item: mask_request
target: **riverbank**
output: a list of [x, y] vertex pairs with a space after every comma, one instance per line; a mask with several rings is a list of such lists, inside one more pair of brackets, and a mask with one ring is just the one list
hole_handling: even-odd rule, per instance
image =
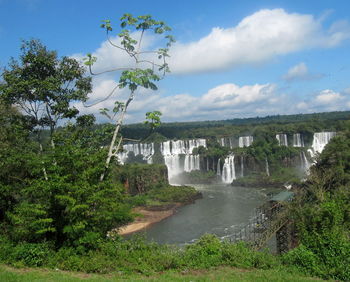
[[150, 210], [146, 207], [138, 207], [133, 209], [133, 212], [138, 215], [133, 222], [130, 223], [119, 229], [118, 232], [119, 235], [128, 235], [145, 229], [153, 224], [157, 223], [173, 215], [178, 207], [183, 205], [179, 203], [175, 203], [177, 204], [172, 205], [166, 209], [162, 210]]
[[183, 186], [170, 186], [160, 189], [155, 189], [147, 193], [145, 203], [142, 205], [133, 208], [133, 212], [136, 216], [135, 220], [126, 225], [119, 228], [117, 233], [120, 235], [126, 235], [140, 231], [154, 224], [163, 220], [168, 217], [173, 215], [177, 210], [181, 206], [194, 203], [198, 199], [202, 198], [202, 194], [194, 189], [193, 187]]

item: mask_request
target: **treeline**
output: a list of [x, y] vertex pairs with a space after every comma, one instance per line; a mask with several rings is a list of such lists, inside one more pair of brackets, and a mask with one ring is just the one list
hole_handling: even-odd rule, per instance
[[[169, 123], [164, 123], [156, 129], [158, 133], [169, 139], [179, 139], [190, 138], [228, 136], [258, 135], [265, 132], [286, 133], [311, 133], [324, 130], [335, 131], [346, 129], [346, 122], [350, 117], [350, 111], [343, 112], [334, 112], [307, 114], [287, 115], [281, 115], [262, 117], [216, 121], [187, 122]], [[123, 127], [122, 132], [123, 136], [133, 139], [140, 140], [146, 138], [149, 134], [149, 128], [143, 124], [131, 124]]]

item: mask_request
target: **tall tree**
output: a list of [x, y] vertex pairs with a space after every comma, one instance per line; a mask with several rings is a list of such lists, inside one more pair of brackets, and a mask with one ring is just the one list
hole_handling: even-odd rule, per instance
[[67, 57], [58, 58], [57, 53], [49, 50], [38, 40], [31, 40], [29, 41], [23, 41], [19, 61], [12, 59], [8, 67], [2, 74], [3, 82], [0, 86], [0, 94], [6, 103], [17, 105], [28, 119], [33, 127], [39, 132], [43, 128], [49, 128], [52, 146], [54, 146], [53, 134], [60, 119], [73, 118], [77, 116], [79, 112], [75, 107], [70, 104], [74, 101], [86, 101], [88, 93], [92, 91], [91, 78], [84, 75], [86, 69], [78, 63], [75, 59]]
[[[114, 92], [116, 88], [128, 88], [130, 92], [128, 97], [125, 102], [116, 101], [113, 112], [119, 114], [116, 118], [116, 125], [110, 145], [108, 154], [105, 164], [105, 172], [100, 176], [100, 180], [103, 181], [112, 158], [115, 157], [121, 145], [121, 136], [118, 142], [118, 134], [122, 125], [127, 109], [134, 98], [137, 90], [142, 87], [148, 89], [157, 90], [156, 82], [160, 80], [169, 70], [166, 60], [168, 56], [169, 48], [174, 41], [173, 36], [168, 34], [171, 29], [162, 21], [156, 21], [150, 15], [146, 15], [134, 17], [130, 14], [124, 14], [121, 18], [120, 26], [122, 30], [118, 34], [120, 41], [119, 45], [112, 42], [110, 35], [113, 30], [110, 20], [104, 20], [101, 26], [106, 32], [108, 41], [112, 46], [121, 50], [134, 60], [134, 67], [115, 68], [111, 70], [107, 70], [98, 74], [114, 71], [121, 71], [119, 79], [119, 83], [117, 87], [113, 89], [108, 97]], [[151, 32], [157, 35], [164, 35], [165, 40], [164, 47], [156, 50], [144, 50], [142, 44], [144, 37], [147, 32]], [[85, 63], [89, 67], [91, 74], [95, 74], [92, 69], [92, 65], [96, 62], [97, 58], [89, 54]], [[105, 113], [109, 109], [103, 109]]]

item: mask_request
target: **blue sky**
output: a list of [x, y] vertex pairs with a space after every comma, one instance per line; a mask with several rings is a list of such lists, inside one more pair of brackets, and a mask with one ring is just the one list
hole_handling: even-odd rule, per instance
[[[127, 122], [142, 121], [146, 111], [161, 110], [164, 121], [214, 120], [244, 117], [342, 110], [350, 110], [350, 24], [350, 1], [268, 1], [190, 1], [107, 1], [73, 0], [69, 1], [47, 0], [0, 0], [0, 67], [6, 66], [11, 56], [18, 57], [21, 39], [39, 38], [50, 49], [57, 50], [60, 56], [68, 55], [80, 59], [87, 53], [94, 53], [98, 58], [97, 69], [103, 69], [123, 63], [127, 63], [124, 57], [112, 48], [107, 48], [105, 34], [99, 26], [102, 19], [110, 19], [117, 27], [119, 17], [126, 12], [136, 15], [151, 14], [157, 19], [166, 21], [177, 41], [171, 51], [170, 67], [173, 72], [159, 83], [159, 90], [155, 92], [140, 90], [128, 113]], [[94, 79], [94, 89], [89, 102], [99, 101], [114, 87], [119, 74], [102, 76]], [[105, 120], [98, 114], [99, 108], [110, 107], [115, 100], [123, 100], [127, 95], [126, 91], [117, 91], [113, 97], [93, 107], [86, 108], [78, 102], [76, 106], [84, 113], [96, 113], [100, 122]], [[158, 45], [153, 37], [146, 37], [146, 43], [151, 47]]]

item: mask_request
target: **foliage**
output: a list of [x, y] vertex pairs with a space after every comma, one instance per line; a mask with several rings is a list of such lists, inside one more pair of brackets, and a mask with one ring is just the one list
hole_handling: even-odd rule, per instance
[[[136, 63], [134, 67], [123, 67], [105, 71], [97, 74], [92, 71], [92, 67], [97, 58], [88, 53], [85, 63], [88, 67], [92, 75], [98, 75], [106, 72], [121, 71], [118, 86], [113, 89], [107, 98], [111, 96], [117, 88], [127, 88], [130, 92], [128, 99], [124, 102], [116, 101], [113, 110], [113, 116], [109, 115], [106, 107], [100, 112], [112, 120], [116, 117], [116, 126], [111, 140], [107, 157], [105, 163], [105, 169], [101, 174], [100, 181], [103, 181], [108, 171], [111, 162], [118, 152], [122, 143], [121, 141], [120, 130], [129, 105], [134, 99], [136, 91], [141, 88], [157, 90], [156, 82], [160, 80], [166, 73], [170, 71], [166, 59], [169, 57], [168, 52], [171, 45], [174, 41], [173, 36], [167, 33], [171, 30], [163, 21], [158, 21], [154, 19], [149, 15], [144, 15], [135, 17], [130, 14], [124, 14], [120, 19], [120, 32], [117, 34], [120, 40], [119, 44], [112, 42], [110, 38], [110, 34], [113, 30], [112, 24], [110, 20], [104, 20], [100, 27], [106, 30], [107, 39], [111, 46], [121, 50]], [[145, 34], [150, 32], [156, 35], [163, 35], [164, 46], [155, 50], [144, 50], [142, 45]], [[151, 130], [160, 125], [160, 112], [146, 113], [148, 121], [151, 126]]]
[[[262, 117], [212, 121], [188, 122], [182, 122], [164, 123], [156, 130], [169, 139], [201, 138], [205, 138], [231, 136], [239, 136], [252, 135], [261, 139], [267, 138], [274, 140], [277, 133], [287, 133], [288, 137], [288, 143], [292, 142], [292, 133], [302, 133], [304, 137], [305, 146], [311, 145], [312, 141], [312, 136], [314, 132], [324, 131], [340, 131], [345, 129], [350, 126], [349, 120], [350, 112], [345, 110], [344, 112], [332, 112], [309, 114], [287, 115], [281, 115]], [[126, 138], [141, 139], [148, 134], [148, 128], [143, 124], [131, 124], [123, 126], [122, 133]]]
[[29, 132], [26, 126], [26, 122], [15, 108], [2, 103], [0, 98], [0, 182], [0, 223], [4, 219], [6, 211], [11, 210], [18, 201], [20, 192], [27, 179], [34, 179], [37, 175], [38, 159], [34, 149], [36, 145], [29, 139]]
[[[96, 138], [92, 134], [88, 127], [82, 127], [78, 125], [71, 125], [55, 134], [56, 146], [48, 151], [45, 157], [30, 155], [27, 160], [22, 154], [22, 161], [32, 164], [28, 169], [28, 176], [24, 177], [16, 189], [11, 189], [2, 182], [0, 188], [6, 191], [1, 197], [3, 219], [1, 223], [2, 234], [8, 236], [14, 243], [23, 241], [30, 242], [53, 241], [56, 246], [69, 245], [81, 246], [83, 248], [93, 248], [100, 239], [105, 237], [108, 231], [131, 220], [130, 207], [124, 200], [123, 187], [118, 184], [113, 184], [108, 180], [102, 183], [98, 182], [98, 176], [103, 168], [104, 150], [101, 150]], [[43, 179], [40, 173], [40, 168], [43, 161], [47, 170], [48, 180]], [[11, 205], [6, 205], [9, 198]]]
[[178, 202], [176, 203], [187, 203], [192, 202], [197, 198], [198, 198], [200, 194], [195, 190], [195, 188], [187, 186], [172, 186], [168, 185], [165, 187], [157, 188], [150, 190], [146, 195], [148, 200], [149, 199], [152, 203], [153, 205], [155, 201], [161, 202], [159, 203], [161, 204]]
[[147, 143], [156, 143], [160, 144], [162, 142], [167, 141], [167, 138], [159, 133], [158, 132], [155, 132], [151, 133], [151, 134], [147, 136], [147, 138], [142, 140], [142, 142]]
[[30, 121], [33, 127], [49, 127], [52, 135], [60, 119], [76, 117], [79, 112], [75, 107], [71, 105], [71, 101], [86, 101], [87, 95], [92, 89], [90, 77], [84, 77], [85, 68], [81, 67], [77, 61], [73, 58], [65, 57], [58, 59], [56, 52], [47, 50], [45, 46], [38, 40], [22, 41], [20, 61], [12, 60], [9, 65], [9, 69], [5, 69], [2, 75], [4, 81], [0, 87], [0, 92], [3, 99], [10, 104], [15, 104], [21, 108]]
[[159, 111], [155, 111], [151, 112], [147, 112], [146, 115], [146, 121], [144, 123], [148, 125], [149, 125], [151, 132], [153, 131], [161, 125], [160, 115], [161, 117], [162, 113]]
[[333, 138], [319, 157], [317, 164], [311, 170], [311, 174], [308, 181], [303, 188], [303, 193], [299, 196], [299, 200], [295, 203], [293, 211], [297, 227], [301, 245], [290, 253], [285, 256], [286, 263], [296, 266], [306, 272], [326, 278], [346, 280], [350, 280], [350, 262], [348, 254], [350, 253], [350, 218], [349, 214], [350, 206], [350, 192], [349, 188], [350, 180], [349, 176], [350, 160], [349, 156], [350, 150], [350, 132], [348, 131], [341, 135]]
[[122, 166], [116, 167], [112, 172], [112, 178], [115, 183], [123, 183], [125, 188], [132, 195], [145, 193], [153, 188], [157, 188], [165, 187], [168, 183], [167, 173], [167, 169], [165, 165], [154, 164], [150, 165], [135, 163], [129, 163]]
[[306, 277], [298, 272], [286, 268], [265, 270], [253, 269], [247, 271], [230, 267], [220, 267], [215, 269], [195, 271], [185, 270], [181, 272], [175, 271], [168, 271], [153, 275], [144, 275], [136, 273], [132, 274], [126, 274], [120, 271], [106, 275], [94, 274], [89, 274], [89, 275], [72, 272], [61, 271], [60, 269], [53, 270], [33, 268], [27, 268], [24, 270], [20, 270], [16, 268], [0, 265], [0, 280], [5, 281], [52, 281], [78, 281], [82, 279], [85, 281], [93, 282], [118, 281], [141, 281], [145, 280], [152, 281], [300, 281], [313, 281], [316, 279], [311, 277]]
[[230, 150], [226, 147], [222, 147], [217, 141], [215, 136], [215, 138], [211, 138], [208, 140], [207, 141], [206, 148], [202, 146], [197, 147], [199, 148], [194, 148], [192, 154], [199, 154], [204, 157], [217, 159], [227, 156]]
[[[174, 246], [162, 245], [146, 241], [143, 237], [135, 236], [128, 240], [116, 236], [114, 239], [99, 241], [99, 247], [94, 250], [86, 250], [83, 252], [73, 248], [63, 247], [58, 250], [51, 250], [45, 242], [40, 244], [24, 243], [19, 247], [12, 245], [7, 245], [5, 254], [4, 247], [0, 247], [0, 262], [4, 262], [8, 264], [17, 264], [20, 255], [21, 265], [26, 266], [32, 266], [37, 265], [64, 270], [69, 270], [99, 273], [105, 273], [117, 271], [125, 273], [136, 273], [151, 274], [169, 270], [184, 271], [191, 269], [195, 269], [212, 268], [220, 265], [225, 266], [233, 266], [243, 268], [249, 268], [272, 269], [278, 267], [279, 263], [277, 258], [270, 254], [263, 252], [255, 252], [243, 243], [233, 244], [226, 242], [221, 242], [215, 235], [204, 235], [197, 242], [182, 249]], [[28, 250], [21, 254], [17, 253], [19, 249]], [[42, 259], [45, 253], [46, 258]]]

